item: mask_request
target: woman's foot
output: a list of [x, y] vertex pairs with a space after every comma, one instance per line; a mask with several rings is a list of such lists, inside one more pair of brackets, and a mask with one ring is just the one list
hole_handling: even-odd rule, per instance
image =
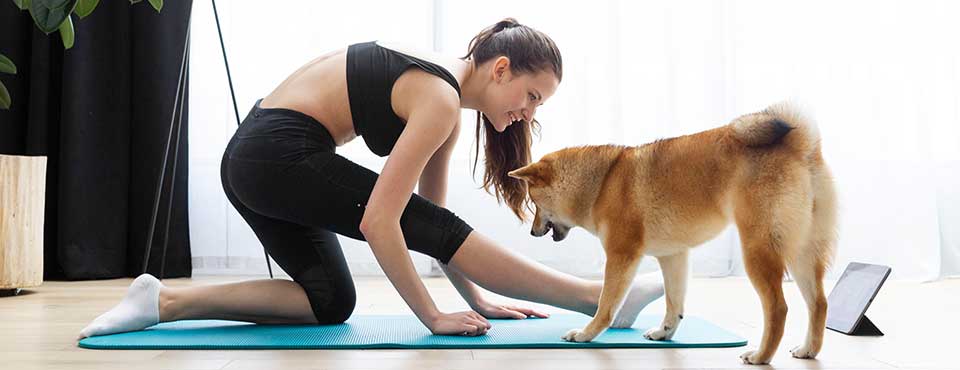
[[664, 295], [664, 291], [662, 275], [659, 271], [638, 276], [634, 281], [632, 287], [628, 293], [623, 305], [610, 326], [614, 328], [630, 328], [634, 323], [639, 313], [650, 303]]
[[149, 274], [143, 274], [136, 278], [128, 289], [126, 295], [121, 302], [110, 310], [96, 318], [80, 332], [79, 339], [93, 336], [141, 330], [159, 323], [159, 290], [165, 286], [157, 279]]

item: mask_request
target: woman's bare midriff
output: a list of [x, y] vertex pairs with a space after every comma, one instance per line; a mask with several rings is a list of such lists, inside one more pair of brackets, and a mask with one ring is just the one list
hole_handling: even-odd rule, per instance
[[343, 145], [356, 137], [351, 114], [346, 79], [346, 49], [341, 49], [316, 58], [299, 69], [291, 75], [261, 101], [260, 106], [264, 108], [283, 108], [295, 110], [311, 116], [319, 122], [329, 131], [337, 146]]

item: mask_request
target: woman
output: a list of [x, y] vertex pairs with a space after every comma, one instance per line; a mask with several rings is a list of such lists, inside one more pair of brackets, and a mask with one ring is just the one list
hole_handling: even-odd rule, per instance
[[[149, 274], [137, 277], [120, 305], [97, 318], [81, 332], [81, 337], [141, 329], [160, 322], [184, 319], [222, 319], [266, 323], [340, 324], [350, 316], [356, 304], [354, 286], [335, 233], [368, 242], [383, 271], [420, 321], [435, 334], [481, 336], [491, 327], [486, 318], [547, 317], [533, 309], [493, 303], [484, 299], [477, 285], [499, 294], [594, 315], [602, 283], [563, 274], [519, 256], [485, 238], [444, 207], [449, 159], [460, 130], [460, 108], [477, 110], [477, 141], [484, 130], [485, 161], [484, 186], [523, 220], [527, 204], [525, 184], [505, 174], [530, 162], [531, 133], [537, 108], [553, 95], [562, 77], [562, 60], [556, 45], [545, 34], [508, 18], [482, 31], [470, 42], [467, 55], [459, 59], [405, 51], [372, 42], [353, 45], [320, 57], [300, 68], [254, 106], [228, 145], [223, 158], [221, 175], [227, 198], [249, 224], [272, 257], [294, 280], [264, 280], [185, 288], [167, 288]], [[472, 311], [440, 313], [414, 269], [407, 248], [435, 257]], [[636, 282], [616, 321], [620, 326], [632, 324], [641, 308], [662, 295], [662, 282]], [[335, 154], [335, 148], [359, 136], [374, 153], [389, 157], [380, 175]], [[419, 194], [411, 194], [419, 183]]]

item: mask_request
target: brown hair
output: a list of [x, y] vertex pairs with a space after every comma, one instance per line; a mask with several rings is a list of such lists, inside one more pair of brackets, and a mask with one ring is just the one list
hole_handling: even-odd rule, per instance
[[[483, 188], [497, 197], [498, 202], [505, 202], [522, 222], [526, 219], [526, 212], [531, 208], [527, 196], [526, 182], [507, 176], [509, 171], [525, 166], [531, 162], [531, 152], [532, 136], [534, 129], [539, 133], [540, 125], [535, 119], [531, 122], [523, 121], [510, 125], [502, 132], [497, 132], [487, 117], [478, 111], [475, 138], [477, 142], [473, 167], [475, 174], [479, 151], [481, 126], [484, 132], [485, 154], [484, 166]], [[562, 80], [562, 61], [560, 53], [554, 42], [545, 34], [528, 26], [522, 25], [512, 18], [507, 18], [485, 29], [473, 38], [469, 44], [467, 54], [460, 59], [473, 61], [476, 66], [502, 55], [510, 59], [510, 71], [517, 74], [534, 73], [548, 70], [553, 72], [558, 80]]]

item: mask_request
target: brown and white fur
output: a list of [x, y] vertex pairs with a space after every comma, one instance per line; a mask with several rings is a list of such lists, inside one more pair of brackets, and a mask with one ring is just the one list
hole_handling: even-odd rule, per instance
[[787, 310], [782, 289], [784, 271], [790, 271], [807, 304], [809, 324], [805, 342], [791, 351], [796, 358], [814, 358], [821, 349], [827, 310], [822, 280], [835, 251], [836, 199], [830, 172], [822, 157], [818, 129], [793, 106], [782, 102], [755, 113], [742, 116], [725, 126], [687, 136], [667, 139], [636, 147], [610, 145], [567, 148], [544, 156], [540, 161], [510, 172], [510, 176], [527, 181], [529, 196], [537, 208], [531, 234], [542, 237], [551, 228], [556, 242], [563, 239], [571, 227], [580, 226], [600, 238], [607, 258], [602, 291], [597, 312], [586, 327], [569, 331], [563, 339], [578, 342], [591, 341], [607, 329], [621, 306], [643, 255], [656, 256], [663, 272], [667, 310], [662, 323], [643, 334], [650, 340], [670, 340], [683, 318], [689, 249], [714, 237], [733, 221], [739, 230], [746, 271], [763, 305], [764, 333], [758, 349], [740, 355], [745, 363], [768, 364], [782, 338]]

